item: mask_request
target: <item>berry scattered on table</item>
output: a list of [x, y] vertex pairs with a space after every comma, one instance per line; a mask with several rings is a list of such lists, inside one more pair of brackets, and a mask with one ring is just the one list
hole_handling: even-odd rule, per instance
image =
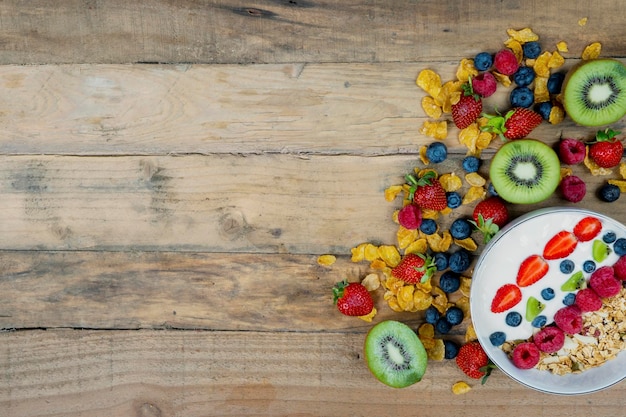
[[561, 92], [562, 85], [565, 78], [565, 74], [561, 72], [557, 72], [550, 75], [547, 82], [547, 88], [549, 93], [553, 94], [557, 94]]
[[491, 369], [487, 369], [490, 363], [489, 359], [479, 342], [470, 342], [460, 347], [456, 360], [457, 366], [469, 377], [475, 379], [483, 378], [489, 374]]
[[413, 204], [408, 204], [398, 211], [398, 221], [401, 226], [406, 228], [410, 230], [419, 229], [422, 222], [422, 210], [417, 205]]
[[452, 191], [450, 192], [446, 192], [446, 196], [447, 204], [448, 208], [453, 209], [460, 207], [462, 204], [462, 199], [461, 195], [457, 192], [456, 191]]
[[537, 103], [535, 107], [535, 111], [543, 118], [541, 119], [548, 121], [550, 118], [551, 113], [553, 108], [553, 104], [552, 103], [548, 101], [544, 101], [544, 102]]
[[516, 87], [511, 91], [510, 96], [510, 103], [512, 107], [520, 107], [527, 108], [531, 107], [534, 103], [534, 93], [530, 88], [526, 87]]
[[441, 142], [434, 142], [429, 144], [426, 150], [426, 156], [430, 162], [435, 163], [441, 163], [447, 159], [447, 148], [445, 144]]
[[429, 171], [417, 180], [415, 176], [409, 174], [405, 177], [411, 188], [411, 193], [409, 198], [413, 200], [414, 203], [423, 208], [439, 211], [445, 209], [447, 206], [447, 202], [446, 193], [441, 184], [437, 179], [433, 171]]
[[600, 168], [611, 168], [620, 164], [624, 151], [623, 143], [615, 137], [621, 132], [614, 131], [611, 129], [607, 129], [604, 131], [600, 131], [596, 134], [596, 138], [589, 146], [589, 156]]
[[451, 254], [449, 260], [449, 267], [452, 272], [461, 273], [465, 272], [469, 267], [471, 263], [471, 256], [467, 251], [463, 249], [459, 249]]
[[448, 322], [449, 323], [453, 326], [458, 325], [462, 322], [464, 318], [464, 313], [459, 307], [453, 306], [447, 309], [445, 313], [445, 317]]
[[452, 236], [455, 239], [463, 240], [470, 236], [472, 232], [472, 227], [471, 223], [467, 220], [463, 218], [458, 218], [452, 222], [449, 229]]
[[475, 68], [479, 71], [487, 71], [492, 67], [493, 63], [493, 57], [491, 53], [485, 52], [479, 52], [474, 58], [474, 64]]
[[460, 287], [460, 274], [450, 271], [446, 271], [439, 277], [439, 287], [446, 293], [453, 293], [457, 291]]
[[454, 124], [460, 129], [466, 128], [476, 121], [481, 114], [483, 106], [481, 98], [473, 91], [471, 84], [467, 83], [463, 85], [463, 92], [459, 101], [455, 104], [451, 106], [451, 111]]
[[426, 235], [431, 235], [437, 232], [437, 223], [432, 219], [424, 219], [421, 224], [420, 227], [420, 231], [422, 232]]
[[425, 254], [420, 254], [411, 253], [404, 256], [398, 265], [392, 269], [391, 274], [398, 279], [411, 284], [427, 282], [436, 270], [436, 266], [431, 257]]
[[475, 93], [484, 98], [490, 97], [496, 92], [497, 88], [497, 82], [495, 78], [492, 73], [488, 72], [484, 72], [471, 79], [472, 86], [474, 93]]
[[497, 196], [492, 196], [478, 203], [473, 210], [473, 221], [472, 223], [475, 227], [483, 236], [484, 242], [488, 243], [491, 239], [509, 220], [509, 216], [507, 206], [501, 198]]
[[353, 282], [349, 284], [345, 279], [344, 281], [338, 282], [333, 289], [333, 296], [334, 302], [341, 313], [348, 316], [365, 316], [371, 313], [374, 308], [374, 305], [372, 297], [367, 288], [360, 283]]
[[531, 41], [523, 44], [522, 49], [523, 47], [523, 53], [525, 57], [530, 59], [534, 59], [538, 58], [541, 53], [542, 49], [540, 43], [536, 41]]
[[620, 195], [621, 195], [621, 191], [619, 187], [613, 184], [604, 184], [599, 190], [599, 197], [602, 201], [611, 203], [619, 199]]
[[576, 165], [583, 162], [585, 158], [586, 154], [586, 147], [585, 143], [580, 140], [571, 138], [564, 138], [559, 142], [558, 149], [558, 154], [560, 159], [562, 163], [569, 165]]
[[453, 341], [451, 340], [444, 340], [444, 347], [445, 351], [444, 356], [445, 359], [453, 359], [457, 357], [459, 350], [459, 345]]
[[513, 80], [517, 86], [522, 87], [527, 87], [531, 85], [535, 78], [535, 73], [533, 68], [525, 66], [521, 66], [518, 70], [513, 76]]
[[562, 179], [559, 185], [559, 188], [564, 198], [569, 201], [575, 203], [582, 201], [586, 194], [586, 185], [584, 181], [579, 177], [575, 175], [569, 175]]
[[517, 58], [513, 52], [509, 49], [505, 48], [497, 52], [494, 57], [494, 61], [493, 65], [496, 71], [504, 75], [511, 75], [515, 73], [519, 68], [519, 64]]
[[464, 170], [468, 173], [477, 172], [481, 166], [481, 162], [480, 158], [477, 157], [472, 155], [467, 155], [462, 161], [462, 166]]
[[534, 111], [524, 107], [516, 107], [507, 112], [504, 116], [500, 115], [484, 115], [488, 120], [487, 124], [481, 129], [501, 135], [505, 139], [512, 140], [526, 138], [542, 121], [542, 116]]

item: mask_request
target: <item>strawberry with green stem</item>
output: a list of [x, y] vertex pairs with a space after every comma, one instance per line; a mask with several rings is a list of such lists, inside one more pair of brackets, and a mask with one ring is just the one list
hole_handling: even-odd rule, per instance
[[482, 201], [477, 204], [473, 212], [473, 221], [470, 221], [475, 227], [479, 231], [483, 234], [484, 239], [484, 243], [488, 243], [492, 238], [508, 221], [509, 217], [507, 208], [503, 200], [497, 196], [493, 196]]
[[451, 110], [453, 121], [459, 129], [463, 129], [475, 122], [482, 112], [483, 106], [480, 96], [473, 91], [471, 78], [468, 82], [462, 85], [462, 89], [463, 91], [459, 101], [455, 104], [451, 106]]
[[405, 255], [398, 265], [391, 270], [392, 275], [398, 279], [403, 281], [408, 284], [425, 283], [430, 279], [437, 270], [437, 267], [434, 259], [426, 254], [418, 253], [410, 253]]
[[479, 342], [468, 342], [460, 348], [456, 360], [457, 365], [461, 371], [471, 378], [476, 379], [482, 379], [481, 384], [484, 384], [491, 373], [496, 367], [489, 359]]
[[595, 140], [589, 143], [589, 157], [599, 166], [603, 168], [611, 168], [617, 166], [621, 161], [623, 155], [624, 149], [622, 142], [615, 137], [621, 133], [608, 128], [603, 131], [598, 131]]
[[333, 296], [334, 302], [341, 313], [348, 316], [365, 316], [371, 313], [374, 307], [373, 299], [367, 288], [360, 283], [355, 282], [349, 283], [345, 280], [344, 280], [337, 283], [333, 288]]
[[510, 110], [503, 116], [499, 113], [495, 115], [483, 114], [488, 120], [486, 125], [481, 128], [481, 130], [498, 134], [504, 140], [510, 140], [521, 139], [527, 137], [529, 133], [542, 123], [542, 115], [527, 108], [518, 107]]
[[433, 171], [427, 171], [422, 177], [418, 179], [412, 174], [408, 174], [405, 178], [410, 187], [409, 195], [409, 199], [422, 208], [439, 211], [445, 209], [447, 206], [447, 200], [446, 193], [438, 179], [436, 173]]

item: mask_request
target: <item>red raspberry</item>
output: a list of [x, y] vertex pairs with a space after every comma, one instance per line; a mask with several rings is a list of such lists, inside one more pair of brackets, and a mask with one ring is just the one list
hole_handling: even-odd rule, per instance
[[485, 72], [478, 75], [472, 79], [472, 88], [475, 93], [483, 97], [488, 97], [494, 94], [497, 88], [497, 82], [495, 78], [491, 72]]
[[519, 64], [515, 55], [510, 49], [505, 48], [499, 51], [495, 54], [494, 61], [495, 70], [504, 75], [511, 75], [515, 73], [519, 68]]
[[599, 310], [602, 306], [603, 303], [602, 300], [595, 292], [592, 288], [586, 288], [580, 290], [576, 293], [575, 304], [580, 308], [581, 312], [589, 312]]
[[565, 339], [565, 335], [563, 331], [559, 328], [555, 326], [549, 326], [544, 328], [537, 333], [533, 337], [533, 341], [539, 350], [546, 353], [552, 353], [556, 352], [562, 348], [564, 344]]
[[514, 349], [512, 353], [512, 360], [515, 366], [520, 369], [530, 369], [536, 366], [540, 359], [540, 353], [538, 347], [534, 343], [530, 342], [524, 342], [517, 345]]
[[401, 209], [398, 213], [398, 221], [400, 225], [407, 229], [414, 230], [419, 228], [422, 222], [422, 214], [421, 210], [417, 205], [413, 204], [408, 204]]
[[613, 266], [615, 278], [620, 279], [618, 280], [626, 281], [626, 255], [622, 255], [618, 260]]
[[569, 201], [574, 203], [579, 202], [583, 199], [586, 193], [586, 184], [582, 179], [577, 176], [573, 175], [569, 175], [562, 179], [560, 185], [560, 189], [565, 199]]
[[593, 272], [589, 280], [589, 286], [596, 292], [599, 297], [604, 298], [615, 296], [621, 291], [622, 286], [621, 282], [616, 279], [615, 276], [613, 267], [609, 266], [603, 266]]
[[567, 334], [575, 334], [579, 333], [582, 329], [583, 325], [582, 314], [580, 308], [575, 305], [571, 305], [562, 308], [557, 311], [554, 316], [554, 320], [557, 326]]
[[575, 139], [567, 138], [560, 140], [558, 148], [558, 153], [561, 161], [565, 164], [571, 165], [575, 165], [580, 163], [584, 160], [586, 153], [586, 145], [582, 141]]

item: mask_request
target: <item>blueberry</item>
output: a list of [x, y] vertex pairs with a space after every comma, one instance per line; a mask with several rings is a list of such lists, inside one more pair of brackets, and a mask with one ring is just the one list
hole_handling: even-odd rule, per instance
[[573, 305], [575, 303], [575, 299], [576, 297], [574, 293], [568, 293], [563, 299], [563, 304], [567, 306]]
[[454, 326], [459, 324], [463, 321], [464, 317], [463, 311], [458, 307], [454, 306], [449, 308], [448, 308], [445, 313], [445, 317], [448, 323], [449, 323]]
[[621, 256], [626, 254], [626, 239], [622, 238], [619, 238], [614, 242], [613, 249], [616, 255]]
[[425, 321], [430, 324], [435, 325], [437, 321], [441, 316], [440, 312], [433, 306], [429, 306], [425, 311]]
[[440, 277], [439, 282], [439, 286], [444, 292], [448, 293], [452, 293], [456, 291], [460, 288], [460, 277], [457, 273], [450, 271], [445, 271]]
[[452, 341], [448, 340], [444, 340], [444, 358], [447, 359], [455, 359], [458, 354], [459, 349], [459, 345], [456, 343]]
[[449, 267], [451, 271], [459, 274], [463, 272], [469, 268], [471, 260], [469, 254], [466, 250], [462, 249], [455, 252], [450, 255], [449, 263]]
[[535, 111], [541, 115], [544, 120], [549, 120], [550, 114], [553, 106], [551, 102], [542, 102], [538, 104], [537, 104], [535, 108]]
[[430, 162], [435, 163], [439, 163], [445, 161], [447, 157], [447, 148], [445, 144], [441, 142], [434, 142], [427, 146], [426, 152], [426, 156]]
[[421, 224], [420, 226], [420, 230], [427, 235], [431, 235], [435, 233], [437, 229], [437, 225], [435, 221], [432, 219], [423, 219]]
[[452, 326], [447, 320], [445, 317], [440, 317], [435, 324], [435, 331], [440, 334], [445, 334], [449, 333], [452, 327]]
[[506, 315], [505, 320], [506, 324], [512, 327], [516, 327], [520, 325], [522, 321], [522, 317], [520, 313], [516, 312], [510, 312]]
[[500, 331], [495, 331], [497, 332], [492, 333], [489, 337], [491, 344], [496, 347], [501, 346], [506, 340], [506, 336], [504, 332]]
[[565, 274], [569, 274], [573, 271], [575, 266], [574, 262], [568, 259], [564, 259], [566, 260], [561, 261], [559, 267], [561, 272]]
[[545, 288], [541, 291], [541, 296], [544, 300], [548, 301], [554, 298], [555, 297], [555, 293], [553, 289], [549, 287]]
[[442, 271], [448, 267], [448, 255], [442, 252], [438, 252], [433, 255], [433, 260], [438, 271]]
[[494, 184], [490, 182], [487, 187], [487, 191], [489, 195], [494, 196], [498, 196], [498, 194], [493, 185]]
[[447, 206], [452, 209], [458, 208], [462, 203], [462, 199], [461, 195], [457, 192], [451, 191], [453, 192], [447, 192], [446, 195], [447, 202]]
[[546, 316], [542, 315], [538, 315], [532, 320], [531, 325], [536, 328], [540, 328], [546, 325], [547, 321], [547, 320]]
[[557, 72], [550, 75], [547, 82], [547, 86], [548, 92], [552, 94], [556, 94], [560, 93], [561, 89], [565, 76], [565, 74], [561, 72]]
[[595, 271], [596, 267], [596, 266], [595, 262], [591, 260], [588, 260], [583, 263], [583, 271], [589, 273]]
[[524, 56], [527, 58], [534, 59], [538, 57], [540, 55], [541, 51], [541, 47], [539, 42], [535, 41], [531, 41], [523, 44], [523, 47], [522, 45]]
[[616, 236], [615, 232], [611, 231], [608, 231], [603, 235], [602, 240], [606, 243], [611, 243], [615, 242], [616, 238]]
[[601, 187], [599, 191], [599, 195], [600, 199], [606, 202], [613, 202], [617, 200], [620, 196], [620, 190], [618, 186], [611, 184], [606, 184]]
[[479, 71], [485, 71], [489, 69], [493, 64], [493, 58], [491, 54], [487, 52], [479, 52], [474, 58], [474, 67]]
[[462, 162], [462, 166], [465, 171], [469, 173], [478, 171], [479, 168], [481, 164], [481, 160], [477, 157], [472, 155], [469, 155], [464, 158]]
[[457, 218], [450, 226], [449, 231], [452, 237], [455, 239], [463, 240], [470, 236], [472, 232], [472, 227], [471, 223], [467, 220], [463, 218]]
[[513, 76], [513, 81], [520, 87], [526, 87], [530, 85], [534, 81], [535, 75], [534, 69], [530, 67], [522, 66], [518, 70]]
[[527, 87], [516, 87], [511, 91], [510, 96], [510, 102], [512, 107], [520, 107], [527, 108], [531, 106], [534, 102], [534, 94], [532, 90]]

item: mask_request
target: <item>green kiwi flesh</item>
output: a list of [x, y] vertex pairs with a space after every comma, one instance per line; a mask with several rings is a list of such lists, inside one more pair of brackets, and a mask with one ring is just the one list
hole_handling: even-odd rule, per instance
[[564, 83], [563, 92], [563, 105], [568, 116], [579, 125], [586, 126], [599, 126], [614, 123], [623, 117], [626, 113], [626, 65], [614, 59], [597, 59], [584, 62], [571, 70], [568, 74]]
[[554, 193], [560, 182], [560, 162], [556, 153], [552, 148], [540, 141], [533, 139], [520, 139], [507, 142], [498, 150], [491, 161], [490, 170], [490, 178], [495, 189], [501, 198], [511, 203], [520, 204], [532, 204], [545, 200]]
[[409, 386], [420, 381], [425, 373], [428, 360], [426, 350], [415, 332], [405, 324], [392, 320], [387, 320], [379, 323], [370, 329], [366, 337], [364, 351], [367, 364], [371, 372], [378, 380], [387, 385], [396, 388], [401, 388]]

